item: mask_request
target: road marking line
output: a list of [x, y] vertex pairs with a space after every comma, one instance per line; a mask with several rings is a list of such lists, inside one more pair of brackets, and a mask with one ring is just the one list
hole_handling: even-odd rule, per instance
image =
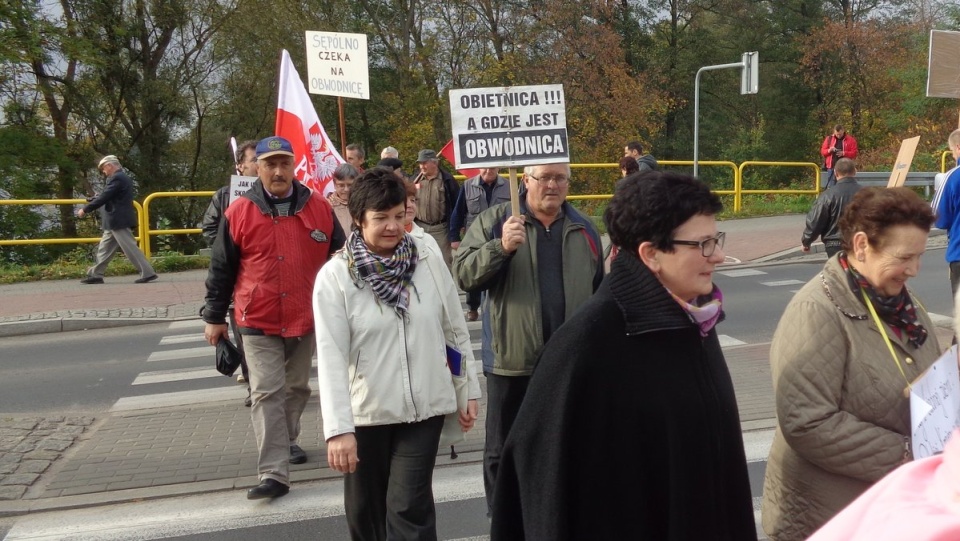
[[952, 317], [935, 313], [929, 312], [928, 311], [928, 315], [934, 324], [940, 326], [953, 327], [954, 320]]
[[802, 285], [806, 283], [799, 280], [780, 280], [782, 281], [760, 282], [763, 285], [770, 287], [775, 287], [791, 285]]
[[[233, 385], [225, 387], [144, 395], [140, 396], [123, 397], [116, 401], [109, 411], [113, 412], [139, 410], [175, 406], [191, 405], [224, 401], [238, 400], [246, 397], [246, 390], [243, 386]], [[318, 383], [316, 378], [311, 378], [309, 383], [311, 390], [318, 391]]]
[[755, 269], [734, 269], [727, 271], [714, 271], [718, 274], [723, 275], [729, 277], [743, 277], [748, 276], [763, 275], [768, 274], [767, 272]]
[[213, 360], [215, 356], [215, 349], [211, 346], [207, 345], [202, 347], [179, 349], [163, 351], [156, 351], [151, 353], [147, 360], [149, 362], [176, 360], [202, 357], [206, 356]]
[[200, 329], [204, 328], [205, 324], [201, 319], [192, 319], [188, 320], [184, 320], [171, 322], [168, 329], [172, 330], [177, 329], [192, 328], [196, 328]]
[[746, 342], [736, 339], [727, 335], [718, 335], [719, 342], [721, 347], [728, 347], [741, 345], [745, 345]]
[[746, 458], [748, 462], [757, 462], [766, 461], [768, 457], [772, 443], [775, 431], [774, 429], [759, 430], [747, 431], [742, 433]]
[[141, 373], [137, 376], [131, 385], [137, 385], [163, 383], [178, 381], [184, 381], [222, 376], [211, 364], [208, 368], [198, 369], [190, 369], [161, 371]]
[[182, 335], [166, 336], [161, 339], [159, 344], [160, 346], [193, 342], [205, 342], [206, 340], [203, 333], [199, 333], [197, 334], [190, 334]]

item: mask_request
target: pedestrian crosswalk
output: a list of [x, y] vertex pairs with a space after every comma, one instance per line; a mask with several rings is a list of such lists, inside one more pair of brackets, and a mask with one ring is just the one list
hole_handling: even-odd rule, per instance
[[[165, 333], [147, 354], [147, 369], [137, 375], [131, 384], [131, 394], [120, 398], [111, 406], [110, 411], [130, 411], [177, 405], [191, 405], [234, 400], [241, 402], [247, 397], [246, 386], [237, 384], [235, 378], [226, 378], [214, 369], [214, 348], [206, 343], [203, 333], [204, 324], [201, 319], [175, 321], [168, 325]], [[477, 369], [480, 373], [481, 326], [479, 322], [467, 322]], [[315, 371], [309, 386], [316, 392], [318, 386]], [[315, 357], [313, 363], [314, 370], [317, 362]]]

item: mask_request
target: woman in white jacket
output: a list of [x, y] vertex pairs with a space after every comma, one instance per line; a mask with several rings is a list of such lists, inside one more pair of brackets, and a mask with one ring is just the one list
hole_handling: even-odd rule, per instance
[[313, 305], [316, 330], [321, 413], [330, 467], [345, 474], [345, 511], [352, 539], [436, 539], [435, 511], [432, 490], [432, 475], [445, 415], [454, 414], [464, 432], [475, 424], [480, 389], [475, 372], [469, 338], [456, 287], [438, 249], [404, 231], [406, 192], [403, 182], [387, 169], [373, 168], [355, 179], [348, 207], [355, 227], [345, 247], [320, 270], [315, 283]]

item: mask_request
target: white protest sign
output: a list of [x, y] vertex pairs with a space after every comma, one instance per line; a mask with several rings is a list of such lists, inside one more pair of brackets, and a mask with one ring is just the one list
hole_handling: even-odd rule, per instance
[[367, 35], [363, 34], [306, 31], [306, 45], [308, 80], [308, 93], [364, 99], [370, 99], [369, 90]]
[[957, 363], [957, 347], [955, 344], [919, 378], [912, 384], [910, 394], [910, 403], [912, 438], [912, 451], [915, 459], [925, 458], [941, 452], [952, 431], [960, 425], [960, 370]]
[[249, 190], [252, 185], [259, 177], [242, 176], [238, 175], [232, 175], [230, 181], [230, 196], [228, 205], [231, 204], [242, 195]]
[[465, 89], [450, 90], [450, 104], [456, 168], [497, 167], [513, 167], [551, 163], [566, 163], [570, 161], [565, 112], [565, 102], [562, 84], [548, 85]]

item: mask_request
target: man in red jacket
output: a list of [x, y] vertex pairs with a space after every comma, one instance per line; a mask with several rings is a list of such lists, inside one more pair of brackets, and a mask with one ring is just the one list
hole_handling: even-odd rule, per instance
[[838, 124], [834, 126], [833, 133], [825, 138], [822, 144], [820, 152], [824, 159], [824, 170], [828, 172], [828, 178], [824, 189], [831, 188], [836, 182], [836, 178], [834, 172], [834, 167], [837, 161], [841, 158], [847, 158], [855, 160], [858, 155], [858, 148], [856, 139], [851, 135], [847, 133], [842, 125]]
[[312, 296], [313, 283], [320, 268], [345, 242], [345, 236], [328, 202], [317, 192], [313, 192], [294, 179], [294, 154], [290, 142], [280, 137], [268, 137], [257, 144], [258, 179], [250, 189], [225, 210], [214, 245], [206, 285], [207, 292], [202, 317], [206, 323], [204, 334], [211, 346], [227, 338], [226, 314], [232, 298], [248, 364], [252, 397], [251, 418], [258, 446], [258, 472], [260, 484], [247, 492], [248, 500], [284, 496], [289, 490], [289, 463], [303, 464], [307, 456], [297, 443], [301, 416], [311, 392], [308, 384], [315, 347]]

